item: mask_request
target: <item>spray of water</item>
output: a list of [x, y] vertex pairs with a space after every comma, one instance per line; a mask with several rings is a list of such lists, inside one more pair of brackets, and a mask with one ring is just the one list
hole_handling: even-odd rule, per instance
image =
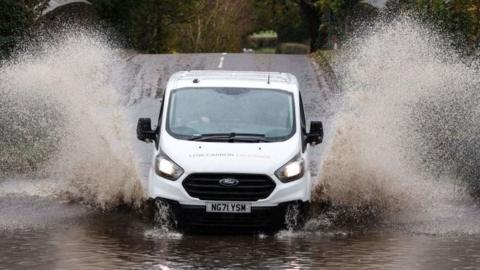
[[315, 195], [317, 201], [330, 201], [334, 206], [343, 207], [360, 216], [366, 211], [375, 216], [398, 216], [399, 212], [418, 211], [435, 212], [444, 202], [464, 197], [457, 181], [471, 182], [477, 180], [478, 162], [472, 162], [472, 156], [479, 156], [480, 112], [480, 69], [477, 61], [467, 62], [446, 44], [439, 34], [405, 14], [392, 21], [378, 23], [363, 34], [356, 35], [342, 50], [334, 66], [341, 87], [344, 91], [342, 102], [326, 140], [326, 146]]
[[[117, 52], [110, 47], [102, 35], [85, 32], [72, 32], [45, 43], [33, 53], [19, 53], [17, 57], [1, 66], [0, 71], [1, 116], [0, 124], [2, 128], [0, 160], [2, 172], [27, 173], [31, 171], [41, 172], [42, 176], [49, 179], [47, 195], [63, 195], [105, 208], [125, 203], [139, 203], [143, 194], [131, 145], [130, 126], [126, 120], [124, 108], [118, 104], [119, 96], [111, 85], [111, 67], [120, 61]], [[45, 195], [46, 191], [44, 186], [40, 192]]]

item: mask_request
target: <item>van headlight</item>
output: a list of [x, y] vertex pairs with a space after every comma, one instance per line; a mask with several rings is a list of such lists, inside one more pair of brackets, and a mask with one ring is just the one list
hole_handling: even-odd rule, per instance
[[280, 181], [284, 183], [285, 183], [300, 179], [304, 175], [305, 171], [305, 163], [303, 158], [299, 155], [298, 155], [284, 165], [275, 172], [275, 174]]
[[155, 171], [158, 175], [162, 177], [173, 181], [178, 179], [184, 172], [184, 170], [171, 159], [166, 155], [162, 153], [161, 153], [156, 157], [155, 162]]

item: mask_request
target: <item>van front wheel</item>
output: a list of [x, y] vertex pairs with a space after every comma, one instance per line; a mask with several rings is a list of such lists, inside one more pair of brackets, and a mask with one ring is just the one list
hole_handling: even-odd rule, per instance
[[286, 229], [296, 231], [303, 229], [304, 226], [306, 222], [307, 222], [310, 215], [310, 210], [309, 203], [307, 202], [295, 202], [297, 203], [292, 203], [287, 205], [285, 211], [285, 223]]
[[155, 226], [165, 230], [176, 230], [178, 227], [178, 222], [173, 211], [171, 207], [166, 201], [159, 198], [158, 198], [154, 200], [154, 204], [153, 208], [154, 212], [154, 224]]

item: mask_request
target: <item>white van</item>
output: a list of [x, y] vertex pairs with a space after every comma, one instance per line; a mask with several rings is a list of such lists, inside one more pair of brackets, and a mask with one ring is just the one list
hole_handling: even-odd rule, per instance
[[297, 80], [292, 74], [267, 72], [222, 71], [184, 71], [173, 74], [167, 83], [160, 111], [158, 125], [152, 130], [150, 118], [138, 119], [137, 136], [139, 140], [154, 143], [154, 153], [148, 181], [148, 196], [156, 202], [156, 207], [167, 209], [172, 221], [179, 227], [215, 226], [268, 228], [277, 229], [285, 226], [287, 212], [292, 211], [296, 213], [294, 223], [298, 223], [306, 213], [311, 196], [312, 183], [308, 163], [309, 146], [321, 143], [323, 136], [323, 127], [321, 122], [313, 120], [307, 133], [304, 110]]

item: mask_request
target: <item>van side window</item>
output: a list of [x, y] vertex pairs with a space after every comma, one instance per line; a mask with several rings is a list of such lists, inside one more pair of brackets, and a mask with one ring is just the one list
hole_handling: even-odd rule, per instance
[[301, 94], [299, 94], [300, 102], [300, 114], [301, 120], [302, 138], [302, 151], [303, 153], [306, 149], [307, 144], [306, 141], [307, 132], [306, 129], [306, 121], [304, 109], [303, 102]]
[[155, 143], [157, 150], [159, 146], [160, 134], [162, 119], [163, 111], [165, 100], [165, 89], [164, 89], [162, 97], [161, 105], [158, 119], [158, 123], [156, 131], [156, 138]]
[[300, 94], [300, 110], [301, 124], [302, 132], [306, 134], [306, 121], [304, 109], [302, 97]]
[[163, 110], [165, 101], [165, 89], [164, 92], [162, 96], [161, 104], [158, 120], [158, 124], [157, 128], [160, 129], [162, 121]]

